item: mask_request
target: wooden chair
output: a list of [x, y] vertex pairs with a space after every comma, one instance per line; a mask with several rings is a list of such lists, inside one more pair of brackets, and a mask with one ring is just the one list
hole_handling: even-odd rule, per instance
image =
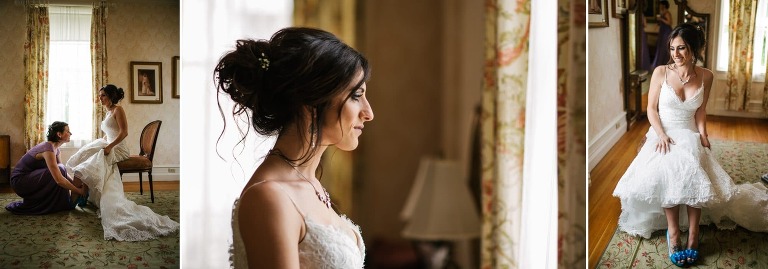
[[121, 177], [125, 173], [139, 173], [140, 192], [143, 196], [142, 172], [147, 172], [148, 174], [152, 204], [154, 203], [153, 184], [152, 178], [153, 156], [155, 152], [155, 148], [160, 127], [162, 122], [159, 120], [151, 122], [144, 127], [140, 137], [140, 151], [139, 155], [132, 155], [127, 159], [118, 163], [118, 166]]

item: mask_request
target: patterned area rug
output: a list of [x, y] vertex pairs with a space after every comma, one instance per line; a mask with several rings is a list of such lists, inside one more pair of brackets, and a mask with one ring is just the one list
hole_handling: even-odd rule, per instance
[[[0, 194], [0, 235], [0, 268], [179, 268], [179, 232], [150, 241], [134, 242], [104, 241], [102, 225], [95, 212], [96, 208], [90, 205], [83, 210], [79, 209], [42, 216], [15, 216], [3, 208], [10, 202], [22, 199], [14, 194]], [[151, 203], [149, 193], [141, 195], [137, 192], [126, 192], [127, 197], [138, 204], [148, 206], [158, 214], [167, 215], [174, 220], [179, 221], [179, 191], [156, 191], [155, 204]]]
[[[700, 242], [700, 258], [696, 265], [690, 268], [768, 268], [768, 233], [751, 232], [740, 227], [734, 230], [719, 230], [713, 225], [700, 227], [700, 231], [703, 236]], [[603, 254], [597, 268], [676, 268], [669, 260], [668, 255], [665, 231], [656, 231], [649, 240], [641, 237], [634, 237], [617, 230]], [[712, 140], [712, 150], [725, 171], [730, 175], [737, 184], [759, 182], [760, 175], [767, 172], [768, 144], [760, 143]], [[686, 232], [680, 238], [687, 238]]]

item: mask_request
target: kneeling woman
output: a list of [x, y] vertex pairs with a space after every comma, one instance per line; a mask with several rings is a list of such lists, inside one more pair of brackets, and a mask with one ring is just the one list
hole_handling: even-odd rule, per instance
[[10, 182], [12, 188], [16, 194], [23, 198], [23, 201], [12, 202], [6, 206], [7, 210], [15, 214], [24, 215], [38, 215], [58, 212], [74, 208], [75, 202], [80, 195], [84, 195], [85, 191], [83, 183], [79, 179], [72, 180], [68, 177], [66, 169], [59, 159], [59, 147], [70, 140], [71, 134], [67, 123], [56, 121], [48, 127], [47, 140], [31, 148], [19, 161], [12, 172]]

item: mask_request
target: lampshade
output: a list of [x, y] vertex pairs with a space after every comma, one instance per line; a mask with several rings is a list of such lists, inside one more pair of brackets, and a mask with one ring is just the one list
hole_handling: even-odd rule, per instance
[[454, 240], [475, 238], [480, 236], [480, 224], [479, 215], [460, 169], [459, 162], [432, 158], [423, 158], [420, 163], [419, 169], [412, 188], [400, 217], [407, 222], [402, 235], [407, 238], [423, 240]]

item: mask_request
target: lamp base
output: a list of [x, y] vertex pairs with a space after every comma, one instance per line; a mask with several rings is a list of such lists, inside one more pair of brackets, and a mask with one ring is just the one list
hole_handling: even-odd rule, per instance
[[453, 242], [449, 241], [413, 241], [414, 247], [417, 251], [422, 267], [420, 268], [439, 269], [460, 269], [460, 266], [453, 260]]

